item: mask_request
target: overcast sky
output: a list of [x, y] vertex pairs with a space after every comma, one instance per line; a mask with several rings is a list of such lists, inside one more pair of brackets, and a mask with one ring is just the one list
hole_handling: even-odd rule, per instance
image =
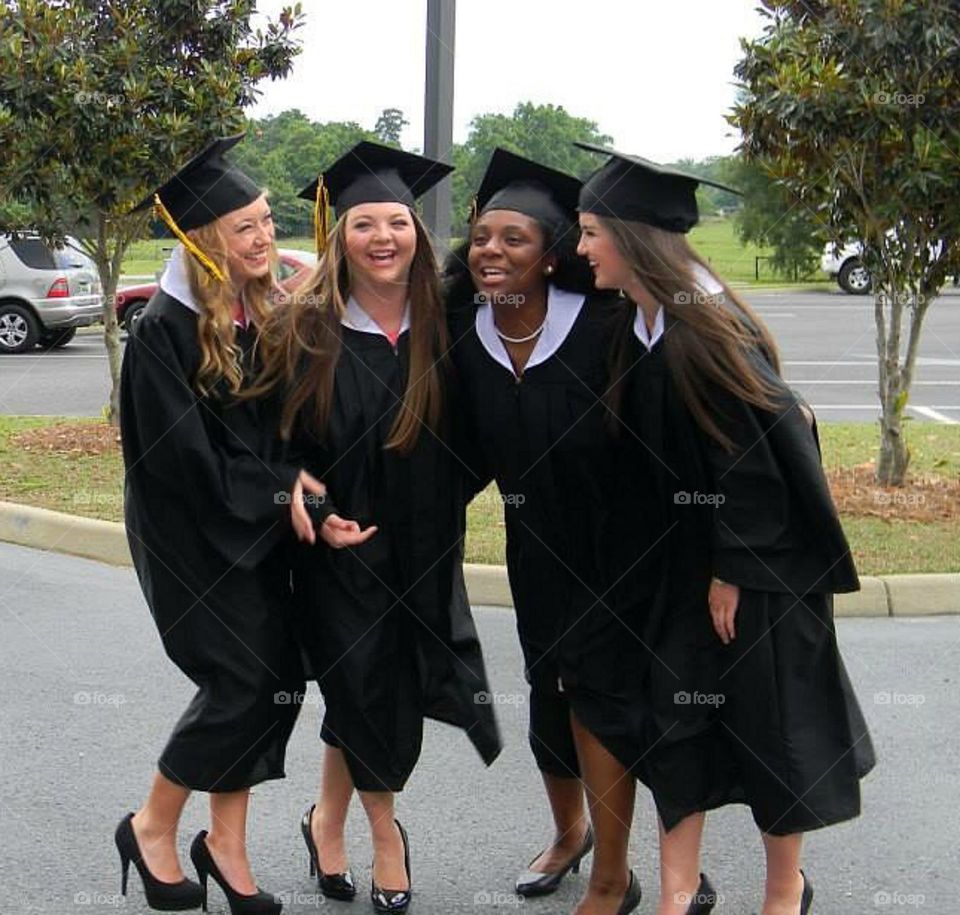
[[[471, 118], [480, 113], [510, 113], [519, 101], [560, 104], [573, 115], [596, 121], [601, 131], [613, 136], [617, 148], [663, 162], [732, 152], [738, 139], [723, 118], [734, 100], [733, 68], [740, 55], [739, 37], [756, 37], [763, 26], [754, 0], [575, 0], [457, 0], [454, 140], [465, 141]], [[288, 80], [266, 85], [264, 95], [251, 114], [258, 117], [296, 107], [316, 121], [351, 120], [371, 129], [383, 108], [400, 108], [411, 123], [402, 137], [405, 148], [422, 148], [426, 0], [303, 0], [308, 24], [299, 32], [305, 45]], [[259, 10], [272, 15], [286, 4], [284, 0], [259, 0]]]

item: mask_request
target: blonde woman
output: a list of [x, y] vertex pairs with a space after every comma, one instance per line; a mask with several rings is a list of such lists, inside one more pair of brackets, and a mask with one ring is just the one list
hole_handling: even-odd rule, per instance
[[466, 596], [461, 566], [463, 523], [461, 467], [451, 448], [452, 388], [445, 354], [449, 348], [433, 250], [413, 207], [416, 198], [449, 173], [450, 166], [365, 141], [347, 152], [304, 194], [324, 208], [327, 194], [338, 216], [317, 269], [302, 291], [271, 321], [264, 336], [265, 379], [282, 382], [286, 392], [281, 425], [308, 469], [327, 486], [328, 498], [314, 509], [318, 545], [303, 547], [293, 575], [301, 637], [326, 703], [321, 736], [326, 746], [319, 800], [304, 815], [301, 828], [321, 890], [331, 898], [352, 899], [356, 891], [344, 849], [344, 826], [352, 794], [357, 789], [368, 819], [374, 852], [370, 889], [373, 906], [379, 912], [405, 912], [412, 898], [408, 838], [394, 815], [394, 793], [402, 790], [419, 758], [425, 716], [463, 728], [487, 764], [497, 756], [499, 745], [480, 649]]
[[[304, 485], [315, 494], [323, 490], [297, 467], [278, 462], [272, 453], [276, 424], [265, 402], [237, 399], [252, 369], [251, 356], [256, 330], [269, 311], [276, 254], [269, 202], [259, 187], [222, 157], [241, 137], [215, 141], [148, 200], [181, 240], [125, 352], [122, 377], [121, 427], [126, 475], [126, 528], [136, 571], [168, 656], [199, 688], [161, 754], [150, 793], [140, 810], [125, 816], [116, 830], [124, 894], [131, 861], [140, 873], [149, 907], [160, 910], [184, 910], [206, 905], [208, 874], [220, 884], [235, 915], [280, 912], [280, 902], [256, 886], [246, 854], [246, 816], [251, 785], [284, 776], [284, 754], [299, 707], [291, 700], [304, 684], [289, 618], [289, 574], [277, 545], [292, 524], [304, 536], [310, 525], [299, 496]], [[190, 849], [201, 883], [184, 878], [176, 848], [178, 822], [191, 791], [209, 792], [211, 827], [197, 836]]]

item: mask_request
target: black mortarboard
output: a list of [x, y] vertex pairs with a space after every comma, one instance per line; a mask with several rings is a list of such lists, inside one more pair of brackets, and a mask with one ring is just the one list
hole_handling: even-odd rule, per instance
[[243, 139], [244, 133], [233, 136], [217, 139], [186, 163], [172, 178], [142, 201], [133, 211], [141, 211], [154, 205], [157, 195], [169, 215], [183, 232], [211, 223], [221, 216], [252, 203], [262, 194], [262, 189], [245, 174], [223, 158], [224, 154]]
[[698, 223], [699, 216], [695, 191], [699, 184], [704, 184], [737, 194], [741, 192], [714, 180], [694, 175], [635, 156], [622, 153], [592, 144], [578, 142], [574, 144], [583, 149], [608, 155], [610, 159], [587, 179], [580, 194], [579, 205], [580, 212], [629, 221], [641, 222], [670, 232], [685, 233]]
[[555, 234], [575, 222], [578, 199], [582, 185], [579, 179], [498, 147], [494, 151], [475, 198], [475, 212], [479, 214], [494, 209], [510, 210], [522, 213], [548, 226]]
[[394, 202], [413, 207], [416, 200], [454, 170], [453, 166], [415, 154], [369, 141], [362, 141], [338, 159], [299, 193], [298, 197], [314, 202], [318, 249], [322, 249], [326, 238], [325, 215], [327, 203], [333, 207], [338, 218], [350, 208], [361, 203]]

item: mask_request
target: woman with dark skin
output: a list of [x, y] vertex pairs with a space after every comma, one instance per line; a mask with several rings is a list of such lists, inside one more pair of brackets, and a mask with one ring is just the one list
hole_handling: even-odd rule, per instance
[[[637, 619], [618, 602], [629, 563], [619, 561], [616, 506], [630, 502], [623, 486], [617, 492], [603, 397], [615, 307], [611, 298], [587, 293], [590, 279], [573, 250], [573, 224], [579, 181], [498, 148], [477, 194], [477, 210], [465, 249], [453, 256], [447, 270], [452, 346], [472, 444], [464, 453], [476, 472], [475, 491], [494, 478], [503, 500], [507, 537], [507, 564], [530, 695], [530, 744], [545, 786], [555, 826], [555, 838], [518, 879], [516, 890], [528, 897], [552, 892], [594, 844], [584, 805], [585, 786], [595, 830], [607, 834], [607, 801], [593, 790], [593, 769], [579, 751], [594, 737], [580, 723], [586, 720], [603, 732], [598, 709], [631, 693], [627, 675], [614, 683], [604, 676], [611, 668], [611, 645], [617, 657], [626, 641], [638, 645], [631, 633]], [[608, 854], [625, 863], [626, 847], [600, 850], [599, 845], [582, 913], [607, 893]]]
[[869, 737], [837, 650], [831, 594], [858, 589], [857, 573], [822, 471], [812, 413], [781, 379], [775, 343], [761, 321], [689, 245], [683, 235], [697, 222], [696, 187], [703, 180], [633, 157], [596, 148], [611, 157], [586, 183], [580, 198], [580, 253], [589, 260], [598, 288], [620, 289], [633, 306], [618, 341], [610, 405], [635, 434], [634, 469], [660, 497], [650, 505], [664, 536], [652, 558], [662, 574], [651, 644], [663, 664], [651, 666], [646, 676], [651, 750], [638, 770], [653, 791], [660, 816], [661, 890], [658, 915], [709, 913], [717, 898], [698, 866], [705, 810], [733, 801], [749, 803], [766, 851], [767, 877], [762, 915], [806, 915], [812, 905], [813, 887], [799, 867], [803, 833], [859, 815], [859, 781], [875, 763]]

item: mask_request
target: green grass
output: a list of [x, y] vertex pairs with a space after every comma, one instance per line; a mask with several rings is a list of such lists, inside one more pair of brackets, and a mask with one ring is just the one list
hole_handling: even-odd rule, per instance
[[[770, 249], [743, 244], [737, 236], [731, 219], [705, 218], [690, 234], [691, 243], [729, 283], [755, 285], [755, 256], [770, 255]], [[163, 249], [172, 247], [176, 242], [171, 239], [137, 241], [128, 249], [122, 271], [127, 277], [134, 275], [152, 275], [162, 267], [166, 255]], [[766, 262], [761, 262], [759, 280], [760, 285], [776, 284], [797, 285], [794, 281], [775, 276]], [[311, 237], [279, 239], [279, 247], [313, 251], [314, 242]], [[800, 284], [806, 287], [825, 287], [833, 284], [818, 271], [814, 280], [801, 280]]]
[[[122, 463], [119, 450], [105, 454], [26, 452], [10, 439], [20, 431], [54, 425], [59, 422], [95, 422], [99, 420], [53, 420], [47, 417], [0, 416], [0, 460], [5, 470], [0, 482], [0, 499], [111, 521], [122, 521]], [[930, 523], [861, 516], [844, 516], [844, 525], [862, 575], [914, 572], [955, 572], [960, 570], [960, 504], [951, 520]], [[913, 422], [908, 429], [913, 474], [955, 480], [960, 474], [960, 427]], [[504, 552], [503, 507], [493, 485], [477, 497], [468, 509], [467, 562], [502, 564]], [[872, 423], [839, 423], [820, 426], [826, 468], [855, 467], [875, 459], [877, 431]]]

